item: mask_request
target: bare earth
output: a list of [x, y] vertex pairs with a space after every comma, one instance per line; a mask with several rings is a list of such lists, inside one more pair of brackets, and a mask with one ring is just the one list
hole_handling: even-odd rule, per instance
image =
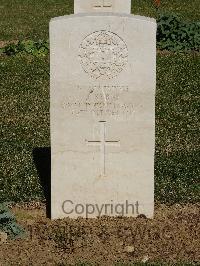
[[0, 48], [2, 48], [9, 44], [16, 44], [19, 42], [17, 40], [7, 41], [1, 41], [0, 39]]
[[28, 235], [26, 239], [18, 240], [9, 240], [5, 243], [0, 243], [0, 265], [73, 265], [78, 262], [87, 262], [93, 265], [113, 265], [117, 262], [129, 263], [130, 262], [164, 262], [168, 264], [172, 263], [181, 262], [200, 263], [200, 240], [199, 236], [200, 228], [200, 204], [180, 206], [182, 205], [176, 205], [169, 207], [162, 205], [156, 206], [155, 219], [151, 220], [144, 218], [124, 218], [120, 217], [114, 218], [103, 217], [98, 219], [81, 219], [73, 220], [68, 218], [63, 220], [52, 221], [46, 218], [45, 209], [44, 205], [36, 203], [26, 205], [25, 204], [12, 207], [13, 212], [15, 213], [19, 223], [26, 228]]

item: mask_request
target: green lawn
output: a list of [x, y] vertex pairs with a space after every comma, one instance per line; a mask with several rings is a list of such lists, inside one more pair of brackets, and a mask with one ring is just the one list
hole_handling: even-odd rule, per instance
[[[50, 147], [49, 100], [49, 57], [38, 58], [30, 55], [13, 57], [0, 56], [0, 68], [1, 124], [1, 144], [0, 155], [2, 159], [0, 163], [0, 201], [17, 201], [35, 199], [43, 199], [44, 195], [39, 176], [35, 164], [34, 158], [37, 154], [38, 148]], [[156, 124], [155, 189], [155, 196], [157, 201], [165, 203], [186, 202], [199, 202], [199, 194], [197, 182], [200, 175], [199, 163], [200, 159], [200, 153], [198, 137], [200, 124], [199, 117], [200, 110], [199, 103], [200, 69], [200, 54], [172, 54], [158, 55], [157, 62]], [[73, 0], [0, 0], [0, 40], [48, 39], [48, 25], [50, 18], [67, 14], [73, 13]], [[178, 14], [186, 21], [200, 21], [199, 0], [190, 1], [186, 0], [161, 1], [161, 11], [166, 11]], [[132, 13], [156, 17], [156, 10], [151, 0], [133, 0], [132, 5]]]
[[[48, 39], [48, 26], [49, 20], [53, 17], [60, 16], [73, 13], [73, 0], [0, 0], [0, 41], [9, 40], [13, 40], [32, 39], [36, 40], [41, 39]], [[172, 12], [180, 15], [184, 20], [189, 21], [200, 21], [199, 0], [175, 0], [171, 1], [165, 0], [161, 0], [161, 6], [160, 10], [165, 11]], [[153, 0], [132, 0], [132, 13], [136, 14], [149, 16], [156, 17], [156, 10], [153, 4]]]
[[[200, 144], [198, 139], [200, 123], [199, 118], [200, 109], [199, 105], [200, 63], [200, 55], [184, 54], [172, 54], [168, 55], [158, 55], [157, 62], [157, 83], [156, 106], [156, 156], [155, 163], [156, 191], [155, 196], [158, 201], [163, 203], [188, 202], [195, 202], [199, 201], [199, 189], [197, 184], [200, 173], [199, 163], [200, 159]], [[48, 57], [40, 58], [32, 56], [4, 57], [0, 58], [0, 83], [1, 90], [0, 95], [2, 100], [1, 107], [1, 144], [0, 155], [2, 159], [0, 167], [0, 201], [14, 201], [27, 200], [39, 198], [44, 198], [37, 171], [33, 159], [34, 149], [42, 147], [50, 147], [49, 102], [49, 62]]]
[[[161, 0], [160, 11], [161, 12], [168, 12], [178, 14], [183, 20], [188, 21], [192, 21], [192, 22], [200, 20], [200, 16], [199, 7], [200, 3], [199, 0], [191, 0], [193, 1], [185, 0]], [[135, 14], [148, 16], [152, 17], [156, 17], [156, 10], [154, 5], [153, 4], [154, 0], [132, 0], [132, 13]]]

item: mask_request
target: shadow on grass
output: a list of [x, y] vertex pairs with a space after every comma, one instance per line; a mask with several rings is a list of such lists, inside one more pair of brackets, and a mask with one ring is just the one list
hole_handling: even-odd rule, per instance
[[49, 147], [40, 147], [42, 148], [37, 148], [33, 149], [33, 157], [40, 180], [43, 190], [44, 195], [46, 200], [46, 214], [49, 219], [51, 216], [51, 148]]

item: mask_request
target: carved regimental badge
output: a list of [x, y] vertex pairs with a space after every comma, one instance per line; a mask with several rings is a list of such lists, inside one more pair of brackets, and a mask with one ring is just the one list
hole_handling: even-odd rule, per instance
[[111, 79], [119, 74], [124, 68], [127, 63], [128, 59], [128, 50], [126, 45], [124, 41], [116, 34], [109, 31], [97, 31], [87, 36], [82, 42], [79, 49], [79, 57], [83, 70], [87, 73], [93, 78], [98, 80], [99, 79]]

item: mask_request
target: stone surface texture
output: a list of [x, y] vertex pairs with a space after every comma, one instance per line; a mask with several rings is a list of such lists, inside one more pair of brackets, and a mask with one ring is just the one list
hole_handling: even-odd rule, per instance
[[[143, 214], [149, 217], [153, 217], [154, 203], [154, 157], [155, 135], [155, 98], [156, 76], [156, 23], [154, 19], [138, 16], [104, 13], [94, 13], [65, 16], [53, 19], [50, 23], [51, 77], [51, 105], [50, 109], [51, 117], [52, 184], [52, 218], [62, 218], [68, 216], [74, 218], [81, 217], [97, 217], [102, 207], [101, 214], [113, 216], [119, 215], [132, 216]], [[134, 205], [134, 212], [132, 206], [128, 206], [127, 203]], [[88, 207], [90, 214], [85, 212]], [[106, 207], [105, 203], [111, 205]]]

